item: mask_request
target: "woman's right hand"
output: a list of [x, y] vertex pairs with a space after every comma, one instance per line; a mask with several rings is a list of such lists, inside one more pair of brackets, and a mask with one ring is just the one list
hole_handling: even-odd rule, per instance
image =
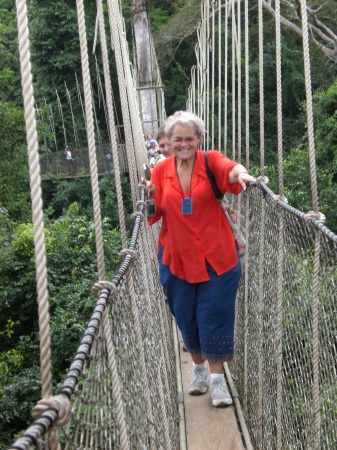
[[155, 194], [156, 188], [154, 184], [151, 181], [147, 180], [143, 177], [141, 179], [141, 184], [145, 186], [148, 194], [148, 199], [153, 198], [154, 194]]

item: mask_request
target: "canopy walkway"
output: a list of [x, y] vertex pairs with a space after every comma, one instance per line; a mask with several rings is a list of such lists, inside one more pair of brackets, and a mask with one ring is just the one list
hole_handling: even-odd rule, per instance
[[[40, 334], [42, 400], [34, 407], [34, 423], [12, 444], [11, 449], [49, 448], [56, 449], [333, 449], [337, 447], [336, 421], [337, 324], [336, 321], [337, 236], [324, 226], [318, 207], [305, 0], [301, 0], [306, 87], [307, 89], [308, 146], [310, 155], [310, 176], [312, 181], [313, 212], [305, 213], [289, 206], [282, 190], [282, 93], [281, 90], [280, 13], [275, 14], [278, 117], [279, 195], [269, 189], [264, 171], [263, 18], [261, 0], [253, 2], [258, 11], [258, 25], [260, 34], [260, 152], [261, 152], [261, 175], [256, 184], [237, 198], [228, 199], [239, 212], [239, 222], [247, 237], [247, 266], [237, 295], [235, 361], [224, 367], [234, 400], [234, 408], [210, 411], [204, 399], [193, 402], [184, 396], [185, 362], [188, 357], [180, 352], [179, 337], [165, 302], [157, 274], [156, 247], [158, 227], [148, 227], [145, 219], [144, 187], [139, 186], [139, 179], [143, 175], [144, 137], [136, 92], [137, 71], [131, 71], [119, 2], [107, 1], [111, 37], [119, 80], [125, 138], [125, 152], [134, 207], [132, 236], [128, 243], [119, 175], [121, 168], [115, 131], [102, 2], [96, 1], [106, 91], [108, 117], [123, 249], [120, 252], [121, 264], [112, 279], [106, 281], [98, 183], [98, 169], [83, 1], [76, 1], [81, 49], [85, 115], [97, 247], [98, 282], [92, 288], [98, 300], [77, 351], [60, 388], [54, 393], [51, 376], [51, 346], [49, 337], [49, 295], [45, 255], [40, 169], [29, 51], [28, 19], [24, 0], [16, 0], [34, 224]], [[223, 4], [201, 0], [201, 22], [198, 29], [197, 66], [193, 68], [188, 107], [206, 121], [208, 132], [204, 148], [228, 148], [228, 103], [225, 94], [231, 94], [233, 159], [241, 160], [244, 134], [246, 165], [249, 166], [249, 33], [248, 33], [248, 1], [231, 0]], [[210, 429], [209, 421], [196, 428], [198, 411], [210, 415], [215, 428]], [[228, 84], [228, 61], [232, 57], [232, 89]], [[241, 92], [245, 91], [245, 121], [243, 121]], [[245, 59], [244, 85], [241, 85], [241, 65]], [[241, 48], [241, 31], [244, 31], [244, 53]], [[233, 39], [229, 46], [229, 30]]]
[[[70, 171], [68, 167], [64, 151], [59, 151], [42, 154], [40, 158], [41, 175], [45, 178], [55, 175], [63, 178], [68, 177], [72, 178], [76, 176], [90, 176], [90, 166], [88, 148], [76, 148], [72, 150], [72, 162], [73, 164]], [[103, 174], [112, 173], [114, 164], [108, 165], [106, 159], [106, 154], [111, 151], [110, 143], [105, 145], [97, 146], [96, 151], [97, 169], [99, 174]], [[120, 173], [128, 173], [128, 169], [125, 145], [119, 144], [117, 148], [119, 167]]]

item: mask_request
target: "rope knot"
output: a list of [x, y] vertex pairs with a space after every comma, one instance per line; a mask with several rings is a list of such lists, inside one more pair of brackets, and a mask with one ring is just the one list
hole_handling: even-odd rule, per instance
[[111, 301], [113, 300], [117, 293], [117, 288], [115, 284], [111, 282], [102, 280], [94, 284], [92, 289], [93, 295], [97, 298], [99, 297], [102, 289], [106, 288], [110, 290], [108, 300]]
[[131, 262], [134, 262], [137, 258], [137, 253], [136, 251], [131, 249], [125, 248], [126, 249], [122, 249], [119, 253], [119, 258], [122, 260], [124, 256], [130, 255], [131, 257]]
[[263, 182], [264, 184], [268, 184], [269, 182], [269, 178], [267, 176], [263, 175], [256, 178], [258, 179], [255, 179], [259, 182]]
[[[141, 211], [137, 211], [135, 212], [131, 215], [131, 217], [134, 221], [138, 216], [142, 222], [144, 219], [144, 213], [140, 212]], [[145, 202], [137, 202], [137, 204], [141, 204], [145, 206], [146, 206]]]
[[326, 220], [326, 218], [324, 214], [320, 212], [315, 213], [314, 211], [311, 211], [305, 214], [305, 220], [308, 225], [312, 222], [310, 221], [314, 219], [321, 223], [324, 224]]
[[54, 423], [52, 428], [57, 429], [64, 427], [70, 420], [72, 416], [71, 404], [69, 400], [66, 396], [62, 395], [59, 395], [48, 398], [50, 399], [42, 399], [33, 407], [33, 411], [32, 413], [35, 420], [39, 418], [45, 411], [52, 408], [58, 412], [58, 417]]
[[276, 195], [274, 201], [274, 203], [277, 207], [278, 205], [278, 201], [282, 201], [284, 203], [288, 204], [288, 199], [285, 197], [280, 195]]

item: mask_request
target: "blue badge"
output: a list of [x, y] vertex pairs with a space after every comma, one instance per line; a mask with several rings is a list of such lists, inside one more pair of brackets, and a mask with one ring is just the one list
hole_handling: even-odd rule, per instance
[[182, 198], [182, 215], [191, 215], [192, 213], [192, 198]]

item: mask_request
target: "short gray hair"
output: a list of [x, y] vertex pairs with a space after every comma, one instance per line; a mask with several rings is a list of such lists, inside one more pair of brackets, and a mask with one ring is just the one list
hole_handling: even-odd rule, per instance
[[184, 126], [192, 128], [195, 132], [198, 138], [202, 140], [205, 132], [205, 126], [203, 120], [196, 116], [194, 113], [186, 111], [177, 111], [167, 119], [164, 130], [166, 134], [169, 139], [172, 137], [172, 133], [174, 126], [178, 124]]

